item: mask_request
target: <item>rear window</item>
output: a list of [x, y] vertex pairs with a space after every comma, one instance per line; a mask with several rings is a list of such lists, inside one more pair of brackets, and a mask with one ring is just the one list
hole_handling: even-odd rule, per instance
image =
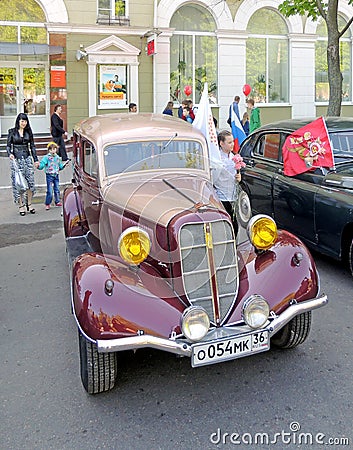
[[202, 146], [198, 141], [167, 140], [165, 141], [156, 141], [136, 142], [107, 145], [104, 149], [104, 155], [106, 175], [109, 176], [125, 172], [131, 172], [161, 169], [195, 169], [204, 170], [205, 166]]

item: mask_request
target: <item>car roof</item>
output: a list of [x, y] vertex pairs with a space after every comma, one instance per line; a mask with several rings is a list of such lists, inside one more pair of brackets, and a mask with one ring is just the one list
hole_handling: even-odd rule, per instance
[[107, 144], [116, 142], [136, 140], [140, 141], [149, 140], [163, 140], [172, 138], [177, 134], [177, 139], [181, 138], [186, 140], [193, 139], [202, 140], [205, 144], [205, 139], [202, 133], [196, 129], [190, 124], [178, 118], [162, 114], [144, 113], [117, 113], [115, 114], [107, 114], [95, 116], [85, 119], [80, 122], [75, 126], [74, 130], [87, 138], [97, 147], [103, 147]]
[[[310, 123], [318, 118], [314, 118], [291, 119], [274, 122], [272, 122], [263, 126], [255, 131], [266, 130], [273, 130], [273, 129], [292, 132]], [[325, 117], [326, 126], [329, 132], [338, 132], [350, 130], [353, 131], [353, 118], [347, 117]]]

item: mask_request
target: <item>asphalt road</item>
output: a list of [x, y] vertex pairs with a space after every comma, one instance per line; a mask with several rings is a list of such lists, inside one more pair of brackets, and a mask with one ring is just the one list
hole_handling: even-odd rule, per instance
[[352, 279], [346, 270], [331, 260], [315, 255], [321, 277], [322, 291], [329, 294], [329, 305], [313, 312], [313, 325], [308, 341], [293, 350], [274, 350], [251, 357], [192, 370], [189, 360], [151, 350], [129, 353], [120, 359], [121, 370], [117, 387], [113, 391], [95, 396], [88, 396], [80, 384], [77, 333], [70, 310], [69, 281], [60, 207], [46, 212], [42, 203], [37, 203], [37, 215], [20, 217], [9, 199], [0, 199], [0, 308], [1, 388], [0, 449], [178, 449], [182, 450], [226, 448], [257, 449], [286, 449], [353, 448], [353, 400], [352, 377], [353, 370]]

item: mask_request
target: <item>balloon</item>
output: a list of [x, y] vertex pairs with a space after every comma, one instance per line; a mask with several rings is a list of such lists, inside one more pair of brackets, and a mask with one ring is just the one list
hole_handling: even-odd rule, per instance
[[188, 96], [190, 96], [192, 92], [192, 87], [190, 85], [186, 85], [184, 88], [184, 93]]
[[245, 84], [243, 87], [243, 92], [245, 96], [248, 96], [250, 93], [252, 89], [250, 85], [249, 84]]

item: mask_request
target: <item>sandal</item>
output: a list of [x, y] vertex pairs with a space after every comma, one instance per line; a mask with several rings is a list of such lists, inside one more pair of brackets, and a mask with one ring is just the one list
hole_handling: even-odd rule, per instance
[[32, 204], [28, 204], [26, 205], [27, 211], [28, 211], [32, 214], [35, 214], [35, 208], [31, 206], [33, 205]]
[[21, 216], [25, 216], [26, 214], [25, 209], [24, 211], [25, 206], [24, 205], [20, 205], [22, 206], [19, 206], [19, 212]]

